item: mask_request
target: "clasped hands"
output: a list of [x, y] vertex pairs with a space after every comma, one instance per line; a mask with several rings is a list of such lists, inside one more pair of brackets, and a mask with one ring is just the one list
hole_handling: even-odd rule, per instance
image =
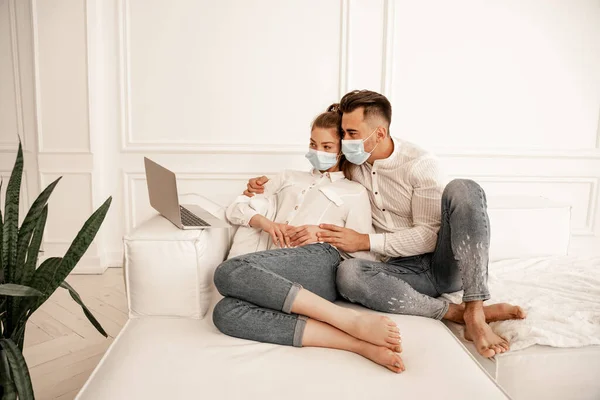
[[270, 235], [274, 244], [281, 248], [290, 248], [317, 243], [328, 243], [343, 251], [351, 253], [359, 251], [368, 251], [370, 247], [369, 236], [366, 234], [361, 234], [351, 229], [329, 224], [293, 226], [286, 224], [273, 222], [261, 215], [255, 215], [250, 222], [251, 227], [259, 228]]

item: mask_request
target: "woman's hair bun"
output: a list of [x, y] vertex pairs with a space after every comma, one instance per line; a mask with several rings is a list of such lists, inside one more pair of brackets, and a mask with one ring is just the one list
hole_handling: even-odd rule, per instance
[[327, 109], [327, 112], [339, 112], [340, 104], [338, 103], [333, 103], [335, 104], [331, 104]]

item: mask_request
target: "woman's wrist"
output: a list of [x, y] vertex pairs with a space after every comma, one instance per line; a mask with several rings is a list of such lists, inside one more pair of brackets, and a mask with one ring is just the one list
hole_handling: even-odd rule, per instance
[[258, 214], [257, 214], [251, 218], [249, 222], [249, 225], [254, 228], [259, 228], [264, 230], [265, 228], [271, 221], [262, 215]]

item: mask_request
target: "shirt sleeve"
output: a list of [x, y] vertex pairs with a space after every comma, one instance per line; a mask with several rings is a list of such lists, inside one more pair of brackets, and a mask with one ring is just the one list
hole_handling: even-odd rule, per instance
[[411, 170], [409, 179], [413, 189], [411, 204], [413, 223], [412, 227], [397, 232], [372, 235], [371, 250], [392, 257], [404, 257], [429, 253], [435, 250], [439, 230], [441, 222], [441, 200], [445, 181], [438, 160], [434, 158], [425, 158], [416, 162]]
[[255, 215], [259, 214], [265, 216], [269, 213], [269, 203], [268, 198], [275, 195], [282, 186], [286, 179], [287, 173], [283, 172], [275, 177], [270, 179], [264, 186], [264, 194], [258, 194], [251, 198], [244, 195], [238, 196], [229, 206], [226, 211], [226, 217], [229, 222], [234, 225], [249, 226], [250, 221]]

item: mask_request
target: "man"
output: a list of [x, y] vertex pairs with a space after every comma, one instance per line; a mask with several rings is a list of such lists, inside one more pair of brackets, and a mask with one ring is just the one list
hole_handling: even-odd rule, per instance
[[[483, 302], [491, 297], [487, 287], [487, 271], [490, 234], [485, 193], [481, 187], [472, 180], [456, 179], [444, 187], [439, 162], [430, 154], [413, 144], [391, 137], [389, 130], [392, 112], [390, 103], [385, 96], [371, 91], [351, 91], [342, 98], [339, 109], [342, 114], [342, 150], [347, 160], [356, 165], [350, 171], [352, 179], [360, 183], [369, 191], [375, 234], [361, 234], [351, 229], [330, 225], [322, 225], [317, 237], [318, 241], [328, 243], [345, 252], [371, 251], [379, 254], [382, 262], [353, 259], [346, 260], [338, 267], [337, 280], [339, 293], [346, 299], [376, 310], [392, 313], [417, 315], [440, 319], [446, 319], [465, 324], [465, 338], [474, 342], [479, 353], [487, 358], [509, 350], [509, 343], [491, 330], [487, 322], [526, 317], [521, 307], [500, 304], [484, 307]], [[456, 305], [437, 298], [442, 294], [456, 291], [464, 289], [463, 304]], [[246, 194], [260, 193], [267, 177], [250, 180]], [[289, 232], [293, 245], [306, 235], [308, 228]]]

